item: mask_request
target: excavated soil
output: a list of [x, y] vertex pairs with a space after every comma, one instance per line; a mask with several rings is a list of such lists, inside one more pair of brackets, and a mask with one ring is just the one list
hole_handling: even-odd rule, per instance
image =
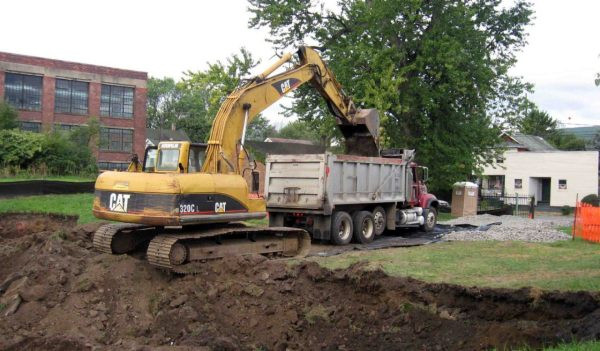
[[0, 216], [0, 304], [0, 348], [6, 350], [86, 350], [99, 349], [130, 350], [435, 350], [463, 350], [508, 349], [518, 346], [540, 347], [574, 339], [587, 340], [600, 339], [600, 297], [597, 293], [579, 292], [547, 292], [535, 289], [493, 289], [426, 283], [411, 279], [390, 277], [379, 271], [367, 271], [359, 264], [343, 270], [329, 271], [314, 263], [304, 262], [294, 265], [280, 261], [267, 261], [261, 257], [234, 258], [208, 263], [199, 274], [192, 276], [175, 276], [155, 269], [143, 261], [143, 254], [114, 256], [96, 253], [91, 247], [91, 235], [98, 225], [76, 226], [73, 217], [13, 214]]

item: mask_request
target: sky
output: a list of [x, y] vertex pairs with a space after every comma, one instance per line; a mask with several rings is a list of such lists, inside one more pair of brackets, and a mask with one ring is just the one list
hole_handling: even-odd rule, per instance
[[[208, 61], [224, 60], [244, 46], [262, 63], [254, 71], [258, 74], [275, 59], [275, 52], [267, 41], [268, 31], [247, 28], [249, 16], [246, 0], [194, 1], [178, 0], [162, 1], [146, 0], [111, 0], [67, 1], [20, 0], [4, 2], [2, 8], [0, 51], [129, 69], [145, 71], [151, 76], [180, 78], [184, 72], [206, 69]], [[534, 9], [536, 13], [534, 23], [529, 29], [528, 45], [518, 55], [518, 63], [511, 72], [536, 85], [535, 91], [530, 97], [540, 108], [547, 111], [566, 126], [600, 124], [600, 88], [594, 85], [595, 72], [600, 72], [600, 28], [597, 23], [600, 12], [600, 0], [534, 0]], [[265, 116], [278, 128], [290, 120], [281, 116], [281, 108], [274, 106], [265, 111]], [[283, 103], [290, 104], [290, 99], [286, 98]]]

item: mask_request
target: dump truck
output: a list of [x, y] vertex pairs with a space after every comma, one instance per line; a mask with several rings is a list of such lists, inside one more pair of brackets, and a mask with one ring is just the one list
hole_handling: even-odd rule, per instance
[[307, 230], [314, 239], [326, 240], [338, 245], [349, 244], [353, 238], [358, 243], [368, 243], [387, 229], [392, 230], [401, 227], [419, 227], [426, 231], [431, 231], [436, 225], [439, 202], [433, 194], [428, 193], [426, 183], [428, 176], [428, 169], [414, 162], [415, 150], [392, 150], [379, 157], [367, 157], [351, 155], [336, 155], [331, 153], [294, 155], [268, 155], [266, 159], [265, 196], [269, 218], [269, 225], [273, 227], [295, 227]]

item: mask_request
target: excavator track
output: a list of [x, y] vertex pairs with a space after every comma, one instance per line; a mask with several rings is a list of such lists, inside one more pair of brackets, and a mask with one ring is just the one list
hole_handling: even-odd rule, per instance
[[254, 254], [261, 254], [271, 258], [282, 258], [303, 257], [307, 255], [310, 248], [310, 235], [302, 229], [282, 227], [270, 228], [263, 228], [232, 226], [220, 227], [194, 232], [180, 232], [173, 234], [161, 234], [154, 237], [150, 242], [146, 254], [148, 262], [156, 267], [180, 274], [194, 274], [200, 271], [203, 263], [210, 260], [233, 256], [238, 256]]
[[100, 252], [112, 254], [122, 254], [134, 250], [137, 245], [144, 240], [149, 240], [150, 231], [146, 230], [154, 228], [152, 227], [143, 225], [124, 223], [118, 223], [116, 224], [107, 224], [102, 226], [94, 233], [93, 240], [93, 247]]

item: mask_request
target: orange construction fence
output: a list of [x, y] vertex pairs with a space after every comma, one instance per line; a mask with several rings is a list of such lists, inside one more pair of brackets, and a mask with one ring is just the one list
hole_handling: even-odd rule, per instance
[[600, 243], [600, 207], [595, 207], [589, 204], [577, 202], [575, 213], [575, 218], [573, 231], [573, 235], [588, 241], [596, 242]]

